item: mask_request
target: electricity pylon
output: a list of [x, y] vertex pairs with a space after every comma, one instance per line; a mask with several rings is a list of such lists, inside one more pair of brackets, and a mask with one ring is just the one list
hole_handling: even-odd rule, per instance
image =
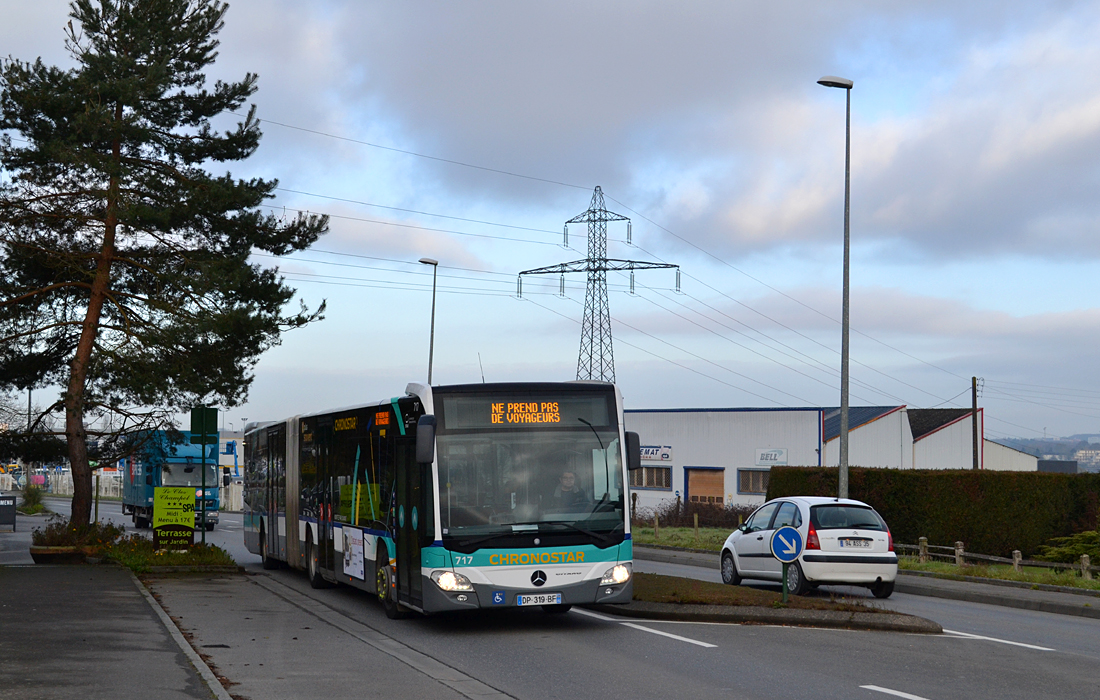
[[588, 257], [582, 260], [519, 272], [517, 291], [522, 296], [522, 276], [527, 275], [560, 274], [564, 293], [564, 274], [575, 272], [587, 272], [586, 297], [577, 372], [577, 380], [600, 380], [614, 383], [615, 379], [613, 348], [606, 275], [607, 271], [631, 270], [630, 289], [634, 291], [633, 271], [639, 269], [677, 268], [677, 290], [680, 286], [678, 265], [614, 259], [607, 258], [607, 223], [626, 220], [628, 229], [627, 241], [630, 242], [630, 218], [606, 210], [602, 189], [598, 185], [594, 191], [589, 209], [566, 222], [564, 230], [565, 244], [568, 245], [568, 224], [588, 223]]

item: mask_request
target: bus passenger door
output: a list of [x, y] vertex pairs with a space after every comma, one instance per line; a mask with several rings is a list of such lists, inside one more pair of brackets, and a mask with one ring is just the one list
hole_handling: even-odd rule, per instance
[[423, 604], [421, 561], [421, 534], [430, 520], [423, 512], [425, 500], [421, 465], [417, 464], [415, 458], [415, 438], [402, 437], [395, 440], [395, 463], [397, 467], [397, 498], [397, 560], [398, 600], [420, 608]]

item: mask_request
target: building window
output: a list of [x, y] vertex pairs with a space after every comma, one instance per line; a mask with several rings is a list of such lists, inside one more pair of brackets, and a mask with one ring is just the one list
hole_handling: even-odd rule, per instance
[[637, 488], [651, 488], [671, 490], [671, 468], [667, 467], [643, 467], [630, 472], [630, 486]]
[[738, 469], [738, 492], [744, 494], [758, 494], [762, 495], [766, 494], [768, 488], [770, 470]]

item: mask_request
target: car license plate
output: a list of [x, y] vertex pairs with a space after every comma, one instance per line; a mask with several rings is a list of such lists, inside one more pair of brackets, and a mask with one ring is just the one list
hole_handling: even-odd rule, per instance
[[530, 605], [538, 605], [561, 604], [562, 600], [562, 593], [542, 593], [544, 594], [520, 595], [517, 596], [517, 604], [521, 606]]
[[863, 539], [840, 539], [839, 542], [841, 547], [850, 548], [870, 548], [872, 545], [872, 541]]

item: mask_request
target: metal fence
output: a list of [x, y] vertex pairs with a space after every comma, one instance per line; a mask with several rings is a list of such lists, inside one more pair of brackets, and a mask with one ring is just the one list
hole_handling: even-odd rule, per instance
[[[122, 498], [122, 476], [118, 473], [92, 475], [93, 496], [98, 489], [98, 496], [105, 498]], [[47, 490], [50, 493], [60, 495], [73, 495], [74, 491], [72, 474], [53, 474], [50, 478]]]

